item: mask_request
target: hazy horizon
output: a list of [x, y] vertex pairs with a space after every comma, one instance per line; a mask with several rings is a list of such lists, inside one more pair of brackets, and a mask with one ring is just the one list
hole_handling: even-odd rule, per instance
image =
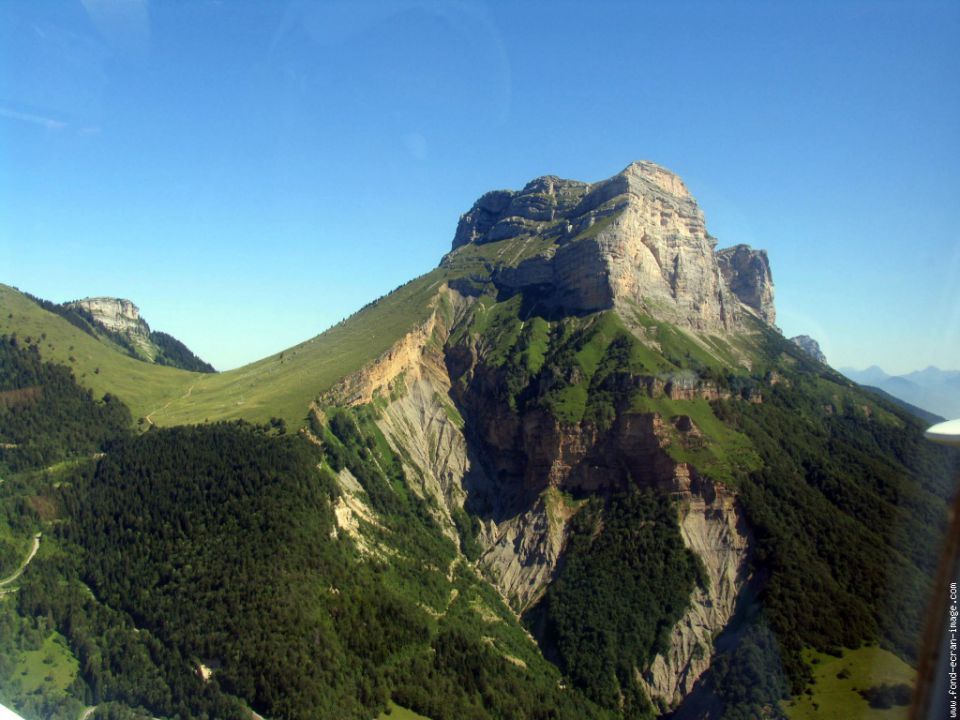
[[168, 4], [139, 0], [120, 4], [66, 0], [48, 3], [9, 2], [0, 6], [0, 249], [6, 259], [0, 280], [55, 302], [105, 294], [133, 300], [153, 328], [171, 333], [220, 370], [236, 367], [305, 341], [395, 287], [434, 268], [449, 247], [458, 218], [486, 190], [521, 187], [533, 177], [550, 174], [594, 183], [647, 158], [679, 174], [697, 200], [720, 247], [743, 243], [768, 250], [776, 289], [777, 323], [787, 336], [812, 335], [835, 368], [879, 366], [892, 375], [933, 366], [953, 370], [960, 355], [960, 244], [956, 235], [960, 190], [959, 4], [949, 3], [737, 4], [505, 4], [474, 2]]

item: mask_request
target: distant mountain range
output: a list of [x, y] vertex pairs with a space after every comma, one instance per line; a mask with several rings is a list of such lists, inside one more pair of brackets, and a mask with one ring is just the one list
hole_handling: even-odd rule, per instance
[[841, 373], [859, 384], [878, 388], [895, 397], [918, 407], [949, 419], [960, 417], [960, 370], [942, 370], [933, 366], [903, 375], [890, 375], [878, 366], [874, 365], [862, 370], [858, 370], [848, 367], [839, 369]]

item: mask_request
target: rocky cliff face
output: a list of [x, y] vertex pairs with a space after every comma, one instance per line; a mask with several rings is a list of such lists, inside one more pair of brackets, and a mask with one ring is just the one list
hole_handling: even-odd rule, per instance
[[79, 307], [91, 314], [95, 321], [112, 331], [133, 335], [149, 336], [149, 327], [140, 315], [139, 308], [130, 301], [125, 299], [104, 297], [84, 299], [66, 303], [67, 306]]
[[774, 305], [774, 287], [766, 251], [753, 249], [746, 245], [741, 244], [721, 250], [717, 254], [717, 259], [724, 278], [734, 295], [748, 308], [768, 324], [773, 325], [776, 317]]
[[139, 353], [151, 360], [157, 352], [150, 338], [150, 328], [140, 315], [139, 308], [129, 300], [109, 297], [95, 297], [64, 303], [68, 307], [78, 308], [90, 314], [94, 321], [106, 329], [127, 339]]
[[463, 247], [510, 243], [511, 250], [496, 257], [493, 281], [504, 292], [524, 292], [542, 307], [561, 313], [583, 313], [613, 308], [628, 312], [638, 309], [658, 319], [699, 331], [729, 331], [738, 327], [743, 306], [766, 321], [773, 323], [773, 288], [765, 253], [742, 246], [716, 254], [716, 240], [707, 232], [702, 212], [679, 177], [652, 162], [636, 162], [606, 181], [590, 184], [550, 177], [537, 178], [519, 192], [501, 191], [487, 193], [460, 219], [449, 260]]
[[696, 588], [687, 611], [672, 629], [669, 651], [656, 657], [646, 672], [641, 677], [648, 694], [663, 709], [675, 708], [692, 690], [697, 681], [710, 667], [714, 638], [733, 618], [738, 599], [748, 580], [750, 542], [744, 519], [733, 494], [723, 486], [699, 480], [676, 488], [681, 508], [680, 528], [684, 542], [702, 561], [709, 580], [707, 588]]
[[799, 335], [789, 339], [814, 359], [824, 364], [827, 364], [827, 359], [816, 340], [807, 335]]
[[[466, 512], [480, 522], [475, 565], [519, 614], [534, 610], [561, 569], [579, 499], [647, 488], [675, 498], [682, 541], [702, 562], [709, 581], [693, 592], [686, 610], [670, 631], [669, 649], [635, 671], [646, 692], [663, 710], [677, 706], [709, 668], [715, 638], [728, 624], [747, 578], [750, 542], [734, 491], [709, 473], [712, 443], [726, 441], [708, 402], [764, 402], [759, 386], [724, 382], [685, 365], [710, 333], [731, 337], [746, 330], [750, 316], [774, 323], [773, 288], [766, 254], [741, 245], [718, 253], [694, 199], [677, 176], [651, 163], [635, 163], [607, 181], [590, 184], [542, 176], [521, 190], [488, 192], [461, 218], [450, 254], [444, 259], [448, 283], [436, 297], [432, 315], [370, 364], [342, 380], [318, 402], [322, 405], [371, 405], [377, 409], [377, 426], [402, 462], [410, 489], [425, 499], [445, 535], [459, 542]], [[609, 398], [606, 421], [583, 413], [580, 420], [561, 419], [548, 403], [531, 401], [561, 386]], [[609, 337], [593, 351], [585, 339], [601, 325], [591, 313], [611, 309], [609, 328], [621, 328], [626, 355], [617, 355]], [[656, 357], [670, 341], [682, 345], [641, 373], [632, 364], [630, 348]], [[621, 363], [602, 380], [589, 378], [589, 363]], [[520, 357], [539, 341], [537, 366], [552, 368], [545, 376]], [[342, 530], [356, 535], [355, 511], [344, 504]], [[587, 344], [565, 347], [563, 337], [582, 337]], [[535, 317], [543, 334], [535, 341], [531, 319]], [[580, 353], [597, 352], [594, 361], [576, 359]], [[666, 324], [654, 328], [643, 316]], [[742, 447], [729, 455], [744, 457]]]

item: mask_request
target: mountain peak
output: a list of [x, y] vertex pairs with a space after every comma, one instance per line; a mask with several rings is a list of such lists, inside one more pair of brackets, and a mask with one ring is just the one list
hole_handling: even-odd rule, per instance
[[[743, 305], [770, 325], [774, 324], [776, 318], [772, 276], [766, 251], [754, 249], [743, 243], [717, 251], [716, 256], [722, 275], [733, 293]], [[820, 356], [814, 355], [820, 362], [826, 362]]]
[[827, 359], [816, 340], [808, 335], [803, 334], [790, 338], [790, 340], [812, 358], [824, 364], [827, 364]]
[[773, 284], [766, 253], [741, 245], [727, 251], [715, 252], [716, 241], [707, 231], [703, 214], [679, 176], [650, 161], [637, 161], [608, 179], [591, 184], [547, 175], [530, 181], [521, 191], [499, 190], [486, 193], [459, 220], [451, 251], [442, 264], [449, 270], [461, 265], [476, 275], [478, 260], [501, 292], [536, 294], [535, 302], [548, 312], [582, 313], [617, 308], [630, 318], [637, 312], [698, 331], [733, 331], [746, 315], [753, 315], [770, 324], [774, 323]]
[[659, 164], [646, 160], [634, 161], [615, 177], [624, 177], [630, 180], [637, 180], [652, 184], [665, 192], [681, 197], [691, 197], [688, 189], [679, 176]]

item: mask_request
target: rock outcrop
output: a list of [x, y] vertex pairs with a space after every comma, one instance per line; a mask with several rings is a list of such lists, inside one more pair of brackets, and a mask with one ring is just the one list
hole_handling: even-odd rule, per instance
[[648, 670], [640, 676], [649, 695], [664, 709], [673, 709], [691, 692], [696, 682], [710, 666], [714, 638], [726, 627], [733, 617], [740, 594], [748, 581], [750, 544], [745, 522], [734, 495], [722, 486], [709, 482], [698, 481], [678, 490], [680, 506], [680, 529], [685, 545], [701, 559], [708, 578], [707, 589], [698, 587], [691, 598], [689, 607], [671, 631], [670, 648], [666, 654], [657, 655]]
[[67, 303], [67, 307], [79, 307], [91, 314], [95, 321], [112, 331], [132, 335], [149, 336], [149, 327], [140, 315], [139, 308], [129, 300], [119, 298], [101, 297], [83, 299]]
[[567, 525], [573, 514], [564, 506], [563, 500], [555, 490], [547, 490], [534, 500], [528, 509], [495, 522], [487, 523], [482, 538], [485, 551], [479, 562], [486, 576], [492, 578], [499, 591], [515, 609], [522, 611], [533, 606], [553, 579], [565, 547], [568, 534]]
[[765, 253], [742, 246], [716, 254], [716, 241], [706, 230], [703, 214], [680, 178], [652, 162], [635, 162], [609, 180], [588, 184], [549, 176], [536, 179], [518, 192], [498, 191], [485, 194], [460, 218], [448, 264], [467, 245], [481, 246], [510, 241], [510, 250], [499, 250], [493, 266], [493, 281], [504, 292], [523, 292], [545, 311], [581, 314], [615, 307], [628, 314], [638, 310], [658, 319], [698, 331], [729, 331], [738, 327], [743, 306], [772, 325], [774, 317], [772, 284]]
[[196, 356], [186, 345], [166, 333], [153, 331], [142, 317], [137, 306], [127, 299], [107, 297], [95, 297], [64, 303], [62, 307], [80, 316], [98, 336], [118, 345], [139, 360], [181, 368], [186, 370], [211, 373], [216, 371], [213, 367]]
[[422, 364], [423, 351], [430, 340], [436, 325], [436, 314], [432, 313], [422, 325], [415, 327], [376, 359], [356, 372], [343, 378], [326, 393], [325, 402], [348, 406], [353, 406], [371, 402], [377, 392], [389, 392], [390, 388], [397, 378], [407, 372], [414, 372], [418, 378]]
[[743, 304], [768, 324], [774, 325], [776, 317], [774, 302], [774, 287], [766, 250], [756, 250], [746, 245], [741, 244], [721, 250], [717, 254], [717, 259], [724, 278], [733, 293]]
[[812, 358], [823, 364], [827, 364], [827, 359], [816, 340], [807, 335], [800, 335], [790, 338], [790, 340]]
[[129, 300], [109, 297], [95, 297], [64, 303], [66, 307], [79, 309], [89, 314], [95, 322], [107, 330], [124, 338], [132, 344], [140, 354], [152, 360], [156, 353], [156, 349], [150, 338], [150, 327], [140, 315], [139, 308]]

